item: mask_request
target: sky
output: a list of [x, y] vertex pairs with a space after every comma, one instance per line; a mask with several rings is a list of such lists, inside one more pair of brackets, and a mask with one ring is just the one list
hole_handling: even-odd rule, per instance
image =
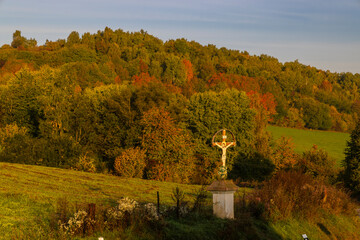
[[11, 43], [13, 33], [19, 29], [25, 38], [35, 38], [40, 46], [47, 40], [54, 41], [58, 39], [65, 39], [73, 31], [77, 31], [81, 34], [87, 32], [94, 33], [107, 27], [133, 32], [143, 30], [165, 41], [171, 39], [184, 38], [190, 41], [194, 40], [204, 45], [213, 44], [219, 47], [224, 47], [248, 52], [252, 55], [259, 55], [264, 54], [275, 57], [281, 62], [298, 61], [303, 64], [313, 66], [326, 71], [360, 73], [360, 0], [184, 0], [52, 0], [0, 0], [0, 46]]

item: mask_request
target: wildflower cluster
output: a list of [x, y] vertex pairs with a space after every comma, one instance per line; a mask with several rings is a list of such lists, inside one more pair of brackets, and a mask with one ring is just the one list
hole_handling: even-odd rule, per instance
[[138, 204], [136, 201], [126, 197], [121, 199], [120, 199], [117, 206], [111, 208], [106, 211], [106, 217], [107, 221], [105, 222], [106, 224], [109, 228], [113, 228], [121, 225], [125, 217], [130, 217], [131, 215], [134, 211]]
[[152, 203], [146, 203], [143, 207], [144, 213], [144, 217], [148, 220], [158, 220], [159, 218], [157, 211], [157, 210], [156, 206]]
[[80, 234], [85, 232], [87, 228], [91, 227], [95, 224], [95, 220], [89, 218], [88, 215], [86, 211], [80, 210], [81, 211], [76, 212], [73, 217], [72, 217], [65, 223], [60, 223], [60, 229], [63, 233], [67, 234], [74, 235]]

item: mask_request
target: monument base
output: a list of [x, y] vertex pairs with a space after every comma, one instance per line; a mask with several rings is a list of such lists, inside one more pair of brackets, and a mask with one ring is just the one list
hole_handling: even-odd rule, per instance
[[235, 192], [239, 187], [234, 184], [232, 180], [216, 180], [206, 189], [211, 192], [212, 192], [213, 196], [213, 211], [214, 215], [220, 218], [226, 218], [233, 219], [234, 217], [234, 194]]

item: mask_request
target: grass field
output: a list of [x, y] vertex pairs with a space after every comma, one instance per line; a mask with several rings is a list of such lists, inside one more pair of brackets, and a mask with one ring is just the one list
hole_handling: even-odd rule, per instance
[[159, 191], [161, 204], [170, 205], [174, 204], [171, 196], [173, 189], [177, 186], [185, 192], [187, 199], [191, 199], [196, 189], [200, 188], [200, 186], [192, 185], [187, 185], [172, 183], [138, 179], [127, 179], [105, 174], [95, 174], [63, 169], [27, 165], [4, 163], [0, 163], [0, 239], [28, 239], [29, 233], [33, 234], [32, 239], [39, 239], [38, 236], [45, 235], [50, 231], [49, 226], [49, 216], [54, 210], [58, 199], [65, 198], [70, 202], [75, 203], [95, 203], [105, 205], [114, 205], [122, 197], [126, 196], [134, 199], [140, 202], [151, 202], [155, 203], [157, 199], [157, 191]]
[[[174, 206], [174, 202], [171, 197], [174, 188], [179, 187], [186, 195], [186, 201], [192, 201], [195, 191], [201, 187], [197, 185], [189, 185], [138, 179], [127, 179], [105, 174], [86, 173], [77, 171], [37, 166], [33, 166], [0, 162], [0, 239], [58, 239], [57, 235], [50, 229], [51, 217], [54, 213], [57, 201], [62, 198], [66, 198], [70, 203], [96, 203], [103, 206], [114, 205], [119, 198], [126, 196], [141, 202], [156, 202], [156, 192], [159, 191], [161, 204], [170, 206]], [[241, 238], [235, 239], [300, 239], [301, 233], [307, 233], [310, 239], [359, 239], [360, 235], [357, 230], [360, 225], [359, 218], [354, 218], [347, 216], [336, 216], [332, 215], [326, 217], [318, 222], [309, 222], [305, 220], [292, 220], [284, 222], [269, 223], [262, 220], [241, 219], [237, 222], [203, 218], [177, 221], [171, 220], [167, 222], [167, 234], [173, 239], [223, 239], [212, 235], [220, 230], [230, 233], [236, 231], [240, 231]], [[112, 233], [106, 232], [101, 235], [107, 239], [119, 239]], [[330, 231], [332, 236], [325, 232], [318, 227], [319, 223], [325, 226]], [[239, 191], [240, 197], [245, 192], [253, 191], [242, 187]], [[94, 235], [83, 239], [98, 239], [99, 235]], [[258, 237], [252, 238], [246, 235], [251, 234]], [[132, 235], [128, 239], [139, 239]], [[211, 198], [210, 192], [207, 197]]]
[[295, 151], [300, 154], [305, 151], [309, 150], [314, 144], [323, 149], [328, 153], [330, 157], [334, 158], [340, 167], [340, 162], [345, 158], [344, 151], [346, 146], [346, 142], [349, 138], [350, 134], [346, 133], [323, 131], [308, 130], [288, 128], [273, 126], [269, 126], [268, 129], [273, 135], [274, 139], [278, 139], [282, 136], [287, 137], [291, 137], [295, 146]]

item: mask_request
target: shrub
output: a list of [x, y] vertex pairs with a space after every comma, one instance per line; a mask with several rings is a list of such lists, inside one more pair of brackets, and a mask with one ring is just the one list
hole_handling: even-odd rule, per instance
[[349, 196], [344, 192], [332, 186], [326, 185], [320, 181], [315, 180], [310, 176], [297, 171], [281, 171], [264, 184], [262, 188], [255, 191], [252, 197], [254, 202], [262, 202], [265, 207], [266, 217], [275, 220], [286, 219], [291, 217], [300, 216], [308, 218], [316, 217], [320, 209], [325, 209], [328, 211], [336, 213], [345, 213], [349, 214], [355, 212], [354, 207]]
[[294, 151], [294, 145], [291, 138], [287, 138], [282, 136], [279, 140], [276, 141], [274, 149], [271, 158], [272, 161], [275, 166], [276, 171], [287, 169], [291, 169], [297, 161], [298, 156], [297, 155]]
[[139, 149], [141, 148], [135, 147], [137, 148], [130, 148], [124, 151], [115, 159], [114, 168], [117, 174], [121, 176], [128, 177], [134, 177], [141, 178], [143, 175], [144, 169], [146, 165], [145, 160], [145, 150]]
[[87, 154], [82, 154], [78, 159], [77, 163], [75, 165], [74, 169], [81, 171], [89, 172], [93, 173], [96, 172], [95, 160], [94, 158], [90, 156], [86, 153]]
[[297, 166], [303, 173], [307, 173], [316, 178], [326, 181], [330, 183], [335, 181], [336, 176], [338, 172], [336, 165], [335, 160], [329, 157], [326, 151], [322, 149], [317, 149], [319, 148], [315, 145], [308, 151], [304, 152], [302, 156], [297, 164]]

